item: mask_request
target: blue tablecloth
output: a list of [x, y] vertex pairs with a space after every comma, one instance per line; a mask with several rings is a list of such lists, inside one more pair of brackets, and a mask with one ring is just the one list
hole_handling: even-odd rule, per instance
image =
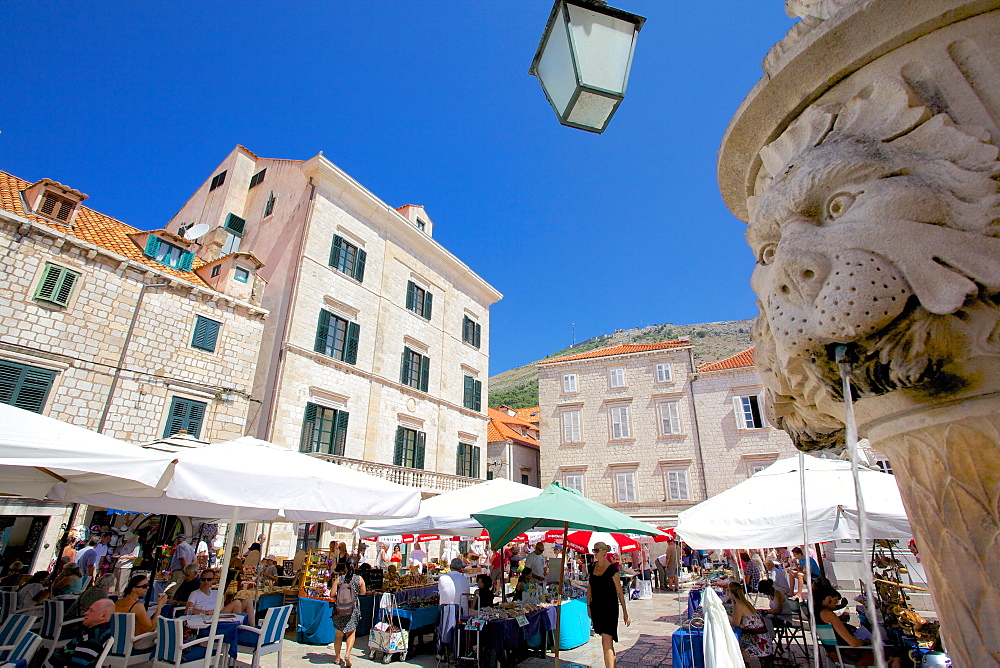
[[329, 601], [299, 597], [298, 602], [298, 621], [297, 642], [314, 645], [325, 645], [335, 641], [336, 634], [332, 619], [333, 602]]
[[560, 633], [559, 646], [560, 650], [569, 650], [584, 644], [590, 640], [591, 621], [587, 611], [586, 599], [574, 599], [563, 603], [559, 611], [560, 619]]
[[[432, 606], [430, 607], [411, 609], [413, 610], [397, 608], [392, 610], [391, 617], [399, 619], [406, 622], [402, 625], [410, 631], [436, 625], [439, 619], [440, 610], [439, 606]], [[386, 618], [390, 614], [385, 610], [380, 610], [380, 621]]]
[[548, 632], [554, 630], [556, 621], [556, 607], [553, 606], [530, 612], [525, 616], [528, 622], [526, 626], [519, 626], [515, 619], [502, 619], [489, 621], [481, 632], [483, 644], [494, 649], [498, 657], [504, 656], [505, 651], [509, 651], [521, 645], [528, 645], [527, 640], [538, 634], [541, 638]]
[[[241, 624], [245, 624], [248, 616], [240, 614], [240, 621], [236, 622], [224, 622], [220, 621], [217, 626], [216, 635], [223, 635], [223, 642], [229, 646], [229, 654], [234, 660], [237, 656], [237, 641], [239, 629], [238, 628]], [[208, 635], [210, 628], [205, 628], [198, 631], [198, 637], [204, 637]]]
[[[697, 629], [693, 630], [679, 629], [672, 635], [672, 668], [705, 668], [703, 649], [703, 629]], [[741, 634], [740, 629], [733, 629], [734, 634], [738, 639]]]
[[701, 605], [702, 591], [693, 589], [688, 592], [687, 619], [691, 619], [694, 613]]

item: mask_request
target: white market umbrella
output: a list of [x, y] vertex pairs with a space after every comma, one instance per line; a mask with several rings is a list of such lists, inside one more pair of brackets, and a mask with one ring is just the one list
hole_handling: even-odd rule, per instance
[[537, 497], [542, 493], [542, 489], [498, 478], [446, 493], [424, 500], [416, 517], [394, 520], [365, 522], [357, 529], [362, 538], [409, 533], [423, 533], [454, 536], [480, 535], [483, 527], [471, 514], [511, 502]]
[[[780, 460], [741, 483], [681, 513], [675, 533], [693, 549], [752, 548], [802, 544], [803, 522], [799, 457]], [[857, 503], [850, 462], [805, 456], [805, 500], [810, 541], [817, 542], [859, 538]], [[867, 513], [869, 537], [893, 539], [909, 538], [912, 534], [895, 478], [891, 475], [869, 469], [862, 469], [859, 474]]]
[[165, 486], [172, 473], [175, 459], [172, 453], [153, 451], [52, 418], [6, 404], [0, 404], [0, 494], [45, 499], [55, 485], [63, 483], [73, 495], [106, 490], [127, 490], [146, 489], [154, 493]]

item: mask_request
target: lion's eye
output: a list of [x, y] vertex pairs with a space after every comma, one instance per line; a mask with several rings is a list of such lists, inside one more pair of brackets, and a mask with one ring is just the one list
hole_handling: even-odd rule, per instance
[[773, 262], [778, 244], [770, 243], [761, 248], [758, 255], [758, 262], [762, 265], [768, 265]]
[[825, 209], [825, 217], [829, 220], [835, 220], [847, 211], [853, 204], [856, 198], [853, 193], [842, 192], [831, 197], [827, 202]]

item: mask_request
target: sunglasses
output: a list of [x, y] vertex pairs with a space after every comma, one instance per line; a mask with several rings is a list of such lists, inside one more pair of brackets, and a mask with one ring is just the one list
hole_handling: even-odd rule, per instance
[[202, 577], [201, 580], [203, 582], [210, 582], [215, 580], [217, 578], [213, 577]]
[[147, 583], [143, 584], [140, 584], [135, 586], [135, 588], [142, 588], [147, 589], [149, 588], [149, 584]]

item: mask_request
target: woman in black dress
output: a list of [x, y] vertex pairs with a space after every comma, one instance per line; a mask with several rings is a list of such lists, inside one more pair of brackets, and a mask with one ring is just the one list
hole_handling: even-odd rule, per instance
[[598, 542], [594, 546], [595, 561], [589, 566], [588, 609], [594, 631], [601, 636], [603, 654], [606, 668], [613, 668], [615, 664], [615, 656], [613, 642], [618, 641], [617, 633], [620, 604], [626, 627], [631, 623], [627, 610], [617, 566], [609, 562], [607, 558], [610, 548], [606, 543]]

